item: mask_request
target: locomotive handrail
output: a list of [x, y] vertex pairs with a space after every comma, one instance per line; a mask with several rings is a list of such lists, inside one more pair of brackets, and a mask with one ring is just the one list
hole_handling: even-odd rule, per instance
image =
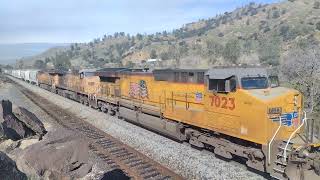
[[274, 140], [274, 139], [278, 133], [280, 129], [282, 124], [282, 120], [281, 115], [279, 117], [280, 121], [279, 122], [279, 126], [272, 138], [268, 145], [268, 164], [272, 163], [269, 161], [271, 161], [270, 157], [271, 153], [271, 145]]
[[292, 138], [301, 127], [305, 124], [307, 124], [307, 120], [306, 113], [304, 110], [304, 117], [301, 124], [300, 125], [296, 130], [292, 133], [287, 141], [286, 145], [284, 149], [284, 163], [286, 160], [287, 151], [286, 153], [287, 149], [287, 148]]

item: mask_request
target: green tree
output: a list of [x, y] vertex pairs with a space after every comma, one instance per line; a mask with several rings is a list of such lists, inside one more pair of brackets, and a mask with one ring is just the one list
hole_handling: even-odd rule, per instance
[[67, 55], [67, 53], [63, 53], [65, 52], [61, 53], [56, 53], [56, 55], [53, 62], [55, 68], [58, 69], [62, 70], [66, 70], [70, 69], [71, 65], [70, 59]]
[[319, 1], [315, 1], [317, 2], [314, 2], [314, 9], [320, 9], [320, 2]]
[[126, 63], [126, 67], [129, 68], [133, 68], [135, 64], [131, 61], [129, 61]]
[[46, 57], [45, 60], [45, 64], [46, 64], [52, 60], [48, 57]]
[[162, 33], [164, 37], [167, 37], [168, 35], [167, 31], [163, 31], [163, 33]]
[[317, 23], [316, 24], [316, 29], [320, 31], [320, 22], [319, 22]]
[[17, 64], [17, 68], [22, 69], [24, 66], [24, 62], [21, 60], [20, 60], [15, 64]]
[[34, 68], [39, 69], [44, 69], [46, 66], [45, 62], [41, 60], [36, 60], [33, 65]]
[[160, 55], [161, 60], [167, 60], [171, 57], [169, 57], [169, 53], [167, 52], [161, 52]]
[[156, 50], [152, 49], [150, 55], [151, 60], [152, 59], [156, 59], [158, 57], [157, 54]]
[[218, 57], [222, 56], [224, 49], [223, 45], [222, 45], [213, 39], [207, 39], [206, 42], [206, 55], [210, 57]]
[[267, 37], [260, 40], [259, 45], [258, 54], [259, 52], [259, 59], [262, 64], [275, 65], [279, 65], [281, 45], [281, 41], [280, 37], [276, 35], [272, 35], [272, 37]]
[[274, 10], [273, 13], [272, 18], [275, 19], [279, 18], [280, 16], [280, 12], [278, 10]]
[[142, 35], [138, 33], [137, 36], [137, 38], [140, 42], [143, 38], [143, 35]]
[[224, 59], [232, 63], [232, 64], [236, 64], [240, 56], [241, 51], [241, 47], [239, 41], [240, 40], [229, 40], [226, 44], [224, 49], [223, 51], [223, 55]]

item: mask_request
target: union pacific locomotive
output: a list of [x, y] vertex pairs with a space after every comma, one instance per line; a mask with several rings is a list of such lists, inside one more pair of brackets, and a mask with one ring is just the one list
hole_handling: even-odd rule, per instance
[[[320, 165], [319, 144], [307, 144], [296, 140], [297, 135], [302, 132], [307, 121], [303, 108], [303, 98], [301, 93], [296, 90], [283, 87], [280, 87], [276, 76], [272, 76], [265, 68], [256, 67], [254, 68], [234, 67], [232, 68], [218, 68], [207, 70], [175, 69], [165, 69], [148, 72], [142, 69], [110, 68], [98, 70], [84, 70], [77, 72], [65, 72], [56, 70], [42, 71], [37, 71], [34, 83], [47, 90], [110, 114], [161, 133], [181, 141], [185, 141], [196, 147], [209, 149], [217, 155], [228, 159], [239, 158], [245, 161], [250, 168], [269, 173], [271, 177], [278, 179], [286, 179], [319, 178]], [[22, 79], [26, 78], [26, 71], [16, 70], [8, 73]]]

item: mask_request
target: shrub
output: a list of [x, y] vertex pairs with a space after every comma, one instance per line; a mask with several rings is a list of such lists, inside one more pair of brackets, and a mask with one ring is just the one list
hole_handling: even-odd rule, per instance
[[275, 19], [279, 18], [280, 16], [280, 14], [278, 10], [274, 10], [273, 13], [272, 18]]
[[320, 31], [320, 20], [316, 25], [316, 29]]
[[236, 64], [240, 56], [241, 48], [240, 44], [238, 40], [229, 40], [226, 44], [224, 49], [223, 51], [223, 55], [224, 59], [234, 64]]
[[314, 4], [313, 8], [316, 9], [320, 9], [320, 2], [319, 1], [315, 1], [317, 2], [314, 2]]

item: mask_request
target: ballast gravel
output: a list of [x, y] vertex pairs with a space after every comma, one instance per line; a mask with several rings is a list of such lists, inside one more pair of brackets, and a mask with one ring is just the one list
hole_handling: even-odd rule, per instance
[[245, 165], [232, 161], [228, 162], [215, 157], [213, 153], [205, 150], [200, 151], [189, 146], [189, 145], [180, 143], [173, 140], [144, 129], [140, 127], [98, 111], [71, 100], [65, 98], [42, 89], [38, 87], [16, 79], [11, 78], [30, 90], [49, 100], [51, 102], [65, 109], [92, 124], [98, 128], [111, 135], [163, 165], [181, 175], [187, 179], [211, 179], [226, 180], [233, 179], [237, 180], [248, 179], [265, 179], [264, 177], [247, 169]]

